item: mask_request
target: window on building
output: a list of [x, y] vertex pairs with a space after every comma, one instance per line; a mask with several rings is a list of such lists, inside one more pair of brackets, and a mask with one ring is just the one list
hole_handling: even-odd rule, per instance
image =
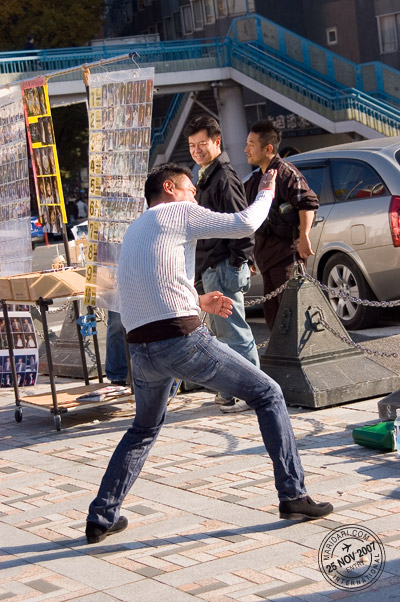
[[334, 27], [326, 29], [327, 43], [329, 45], [334, 45], [338, 43], [338, 39], [337, 28]]
[[137, 0], [138, 10], [141, 11], [139, 10], [144, 10], [144, 0]]
[[175, 33], [175, 37], [179, 39], [180, 38], [181, 38], [183, 34], [182, 27], [181, 13], [179, 12], [174, 12], [173, 14], [173, 18]]
[[219, 18], [228, 16], [228, 11], [227, 0], [216, 0], [217, 17]]
[[247, 11], [248, 7], [250, 12], [251, 8], [251, 4], [254, 12], [254, 0], [252, 2], [249, 0], [228, 0], [228, 9], [229, 15], [233, 16], [240, 14], [245, 14]]
[[197, 30], [203, 29], [204, 27], [203, 15], [202, 10], [201, 0], [193, 0], [192, 4], [193, 14], [194, 29]]
[[193, 27], [192, 10], [190, 5], [186, 5], [181, 7], [182, 17], [183, 26], [184, 30], [184, 34], [187, 35], [193, 33], [194, 28]]
[[215, 21], [215, 15], [214, 0], [204, 0], [203, 5], [204, 3], [204, 8], [205, 20], [207, 24], [214, 23]]
[[378, 25], [381, 53], [388, 53], [397, 51], [399, 49], [400, 31], [400, 13], [399, 13], [378, 17]]
[[173, 27], [172, 18], [170, 17], [166, 17], [163, 19], [164, 27], [164, 37], [166, 40], [173, 39], [174, 35], [173, 34]]

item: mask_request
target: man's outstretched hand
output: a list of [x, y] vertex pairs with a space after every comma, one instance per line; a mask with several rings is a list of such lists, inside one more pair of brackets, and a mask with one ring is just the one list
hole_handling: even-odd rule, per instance
[[232, 313], [231, 309], [232, 309], [233, 304], [232, 300], [228, 297], [224, 296], [220, 291], [213, 291], [199, 296], [199, 303], [202, 310], [207, 313], [214, 314], [218, 315], [224, 318], [228, 318]]

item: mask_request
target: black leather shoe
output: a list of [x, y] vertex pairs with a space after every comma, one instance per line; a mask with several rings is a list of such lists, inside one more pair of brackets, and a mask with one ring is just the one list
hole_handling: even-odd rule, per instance
[[126, 381], [124, 380], [118, 380], [116, 381], [111, 381], [111, 385], [120, 386], [126, 386]]
[[86, 537], [89, 544], [98, 543], [102, 541], [108, 536], [122, 531], [126, 529], [128, 525], [128, 521], [126, 517], [120, 516], [118, 520], [111, 528], [107, 529], [91, 521], [87, 521], [86, 528]]
[[321, 518], [326, 516], [333, 512], [333, 505], [327, 502], [321, 503], [316, 503], [308, 496], [296, 500], [280, 502], [279, 507], [279, 512], [280, 518], [287, 519], [306, 519], [311, 520]]

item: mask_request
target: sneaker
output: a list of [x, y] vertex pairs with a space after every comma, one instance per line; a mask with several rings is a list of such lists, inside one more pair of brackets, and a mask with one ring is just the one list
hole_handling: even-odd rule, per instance
[[104, 527], [102, 527], [96, 523], [91, 521], [87, 521], [85, 534], [86, 533], [87, 542], [90, 544], [98, 543], [104, 540], [108, 536], [122, 531], [126, 529], [128, 525], [128, 521], [126, 517], [120, 516], [118, 520], [111, 528], [107, 529]]
[[229, 401], [222, 405], [220, 405], [220, 411], [224, 413], [237, 413], [252, 410], [252, 409], [244, 400], [240, 400], [235, 398], [230, 401]]
[[221, 393], [217, 393], [215, 396], [214, 400], [216, 404], [221, 405], [227, 404], [226, 403], [230, 400], [228, 400], [221, 395]]
[[326, 516], [333, 512], [333, 506], [328, 502], [316, 503], [308, 496], [296, 500], [279, 502], [279, 516], [283, 519], [306, 519], [311, 520], [321, 518]]
[[117, 380], [115, 381], [111, 381], [111, 385], [118, 386], [126, 386], [126, 381], [124, 380]]

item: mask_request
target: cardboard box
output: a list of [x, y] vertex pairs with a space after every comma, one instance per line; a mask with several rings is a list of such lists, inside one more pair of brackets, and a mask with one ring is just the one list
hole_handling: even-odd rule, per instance
[[8, 300], [12, 298], [12, 295], [11, 284], [8, 278], [4, 277], [0, 279], [0, 299], [3, 300]]
[[69, 247], [70, 259], [72, 264], [78, 264], [86, 260], [87, 242], [87, 238], [83, 238], [76, 240], [69, 242]]
[[85, 268], [79, 268], [77, 269], [69, 269], [50, 272], [36, 272], [14, 276], [0, 278], [0, 298], [12, 302], [35, 302], [41, 297], [48, 299], [53, 299], [61, 297], [70, 297], [84, 294], [85, 286]]

